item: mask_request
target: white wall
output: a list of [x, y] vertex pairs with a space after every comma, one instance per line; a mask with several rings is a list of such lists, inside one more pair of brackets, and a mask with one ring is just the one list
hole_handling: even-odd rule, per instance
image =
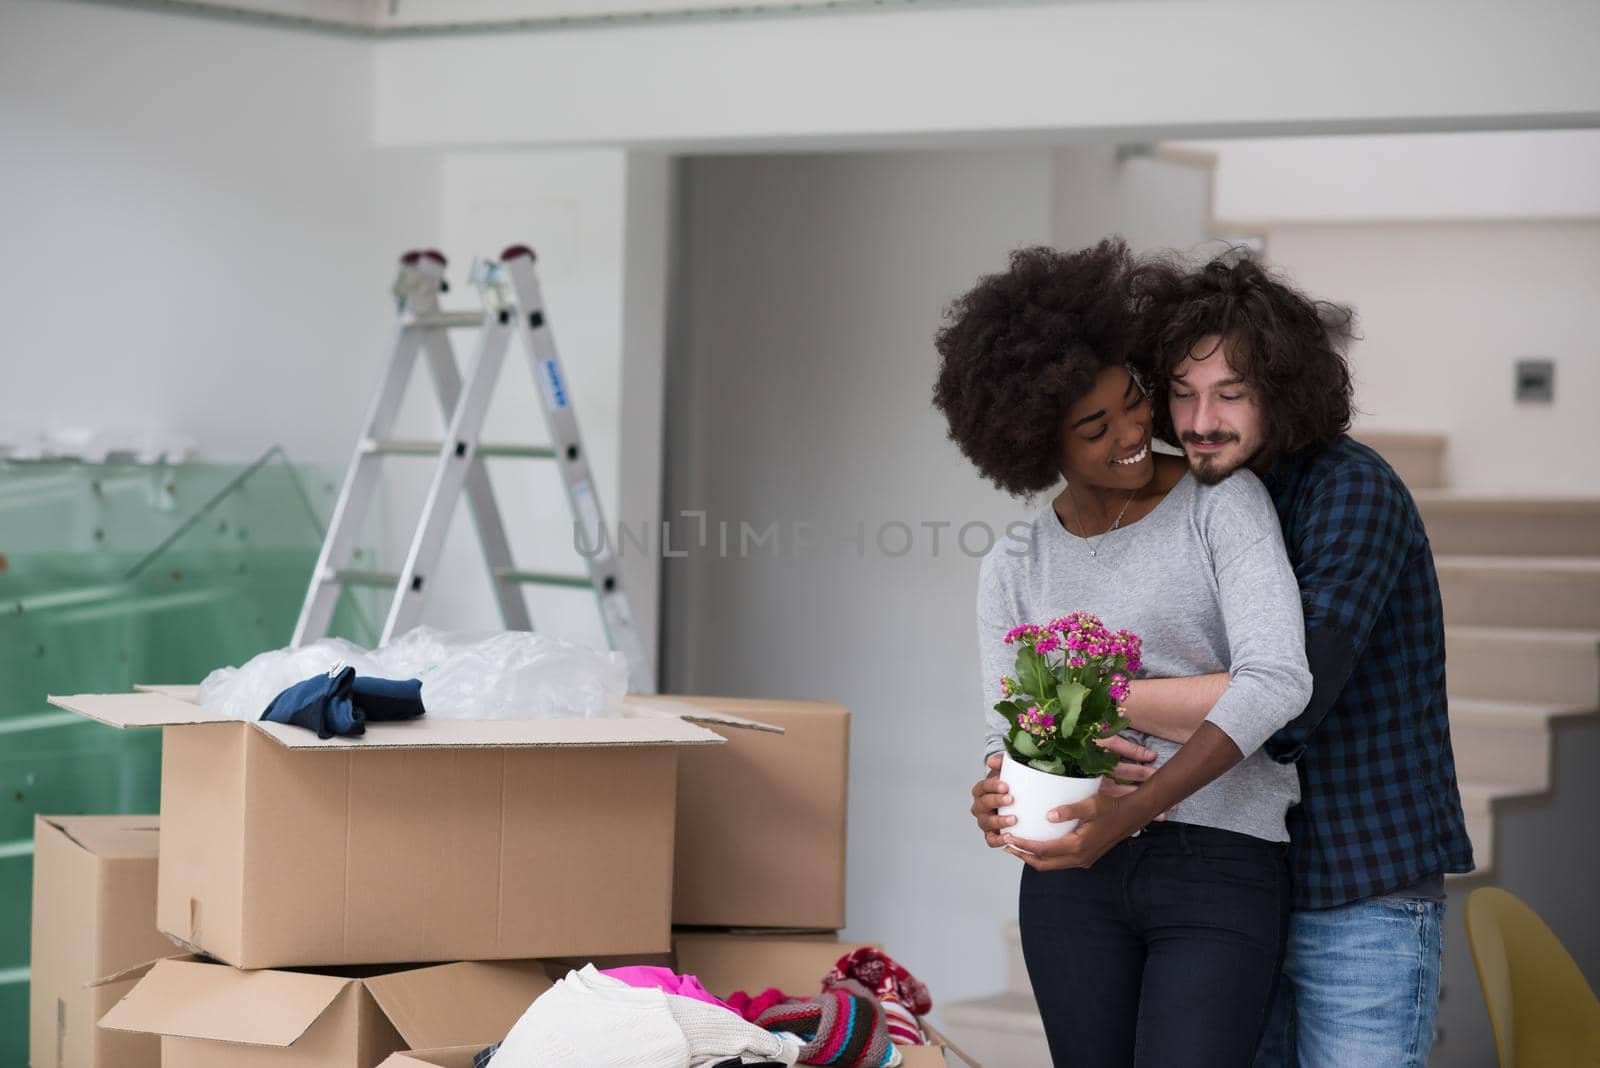
[[[1600, 281], [1600, 130], [1193, 141], [1180, 147], [1214, 156], [1213, 213], [1222, 232], [1250, 231], [1262, 238], [1268, 259], [1311, 294], [1355, 305], [1363, 334], [1350, 353], [1357, 380], [1358, 428], [1441, 431], [1448, 435], [1447, 479], [1462, 490], [1520, 493], [1593, 493], [1600, 489], [1600, 474], [1575, 459], [1591, 452], [1589, 399], [1600, 394], [1600, 354], [1593, 305]], [[1513, 363], [1527, 356], [1552, 357], [1557, 365], [1556, 401], [1551, 405], [1518, 405], [1512, 397]]]
[[437, 169], [427, 154], [371, 147], [372, 53], [366, 43], [84, 4], [10, 0], [0, 7], [0, 230], [0, 310], [7, 327], [1, 353], [0, 438], [71, 426], [169, 429], [190, 434], [208, 457], [246, 457], [282, 442], [294, 460], [343, 463], [387, 342], [392, 309], [387, 293], [398, 251], [437, 239]]
[[1309, 0], [1290, 4], [1245, 0], [999, 4], [854, 12], [804, 18], [622, 26], [574, 32], [386, 40], [377, 45], [378, 136], [380, 144], [625, 144], [751, 151], [764, 147], [903, 146], [918, 139], [948, 144], [995, 136], [1135, 138], [1596, 124], [1600, 116], [1600, 80], [1593, 76], [1593, 56], [1600, 52], [1600, 6], [1578, 0]]
[[1137, 251], [1171, 249], [1185, 253], [1197, 252], [1208, 239], [1211, 176], [1209, 167], [1143, 155], [1127, 156], [1111, 143], [1058, 148], [1054, 154], [1052, 243], [1061, 248], [1076, 248], [1094, 244], [1109, 234], [1119, 234]]
[[[1010, 247], [1050, 240], [1052, 167], [1050, 152], [1020, 153], [699, 159], [687, 165], [684, 231], [686, 275], [680, 339], [669, 364], [668, 514], [704, 509], [710, 526], [709, 547], [666, 562], [667, 681], [674, 692], [837, 700], [852, 711], [848, 889], [849, 933], [881, 942], [926, 979], [943, 1002], [1002, 988], [1002, 924], [1015, 914], [1015, 860], [984, 849], [961, 800], [981, 770], [981, 700], [973, 610], [977, 561], [951, 550], [959, 523], [983, 518], [998, 530], [1024, 510], [980, 480], [947, 440], [942, 418], [930, 403], [935, 363], [931, 340], [944, 304], [986, 271], [1000, 269]], [[790, 553], [787, 530], [793, 521], [817, 523], [822, 547], [866, 524], [866, 551]], [[780, 556], [738, 555], [738, 524], [781, 524]], [[880, 523], [909, 523], [921, 540], [903, 557], [887, 557], [873, 545]], [[922, 522], [950, 521], [937, 558]], [[688, 548], [697, 523], [678, 522], [674, 545]], [[718, 522], [730, 523], [729, 556], [718, 557]]]
[[1187, 147], [1215, 154], [1216, 160], [1214, 214], [1221, 225], [1235, 227], [1286, 223], [1535, 219], [1560, 220], [1600, 217], [1600, 129], [1371, 136], [1270, 138], [1187, 143]]
[[[1600, 395], [1600, 323], [1594, 296], [1600, 292], [1600, 222], [1505, 222], [1477, 223], [1273, 226], [1266, 231], [1266, 255], [1312, 294], [1353, 303], [1360, 316], [1363, 339], [1351, 351], [1362, 425], [1383, 429], [1443, 431], [1449, 435], [1447, 481], [1467, 490], [1594, 494], [1600, 491], [1600, 470], [1586, 460], [1595, 453], [1593, 404]], [[1513, 359], [1524, 356], [1547, 356], [1556, 359], [1556, 396], [1554, 405], [1517, 405], [1512, 396]]]

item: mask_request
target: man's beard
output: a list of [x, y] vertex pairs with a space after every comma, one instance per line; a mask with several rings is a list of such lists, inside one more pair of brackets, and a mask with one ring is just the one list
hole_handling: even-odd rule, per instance
[[[1259, 446], [1255, 451], [1232, 463], [1225, 463], [1215, 457], [1204, 457], [1190, 460], [1190, 469], [1195, 478], [1201, 485], [1210, 486], [1218, 484], [1239, 469], [1247, 466], [1262, 452]], [[1185, 444], [1198, 443], [1216, 444], [1214, 440], [1203, 439], [1196, 436], [1186, 435], [1182, 438]], [[1237, 443], [1239, 439], [1236, 435], [1232, 435], [1220, 440]]]

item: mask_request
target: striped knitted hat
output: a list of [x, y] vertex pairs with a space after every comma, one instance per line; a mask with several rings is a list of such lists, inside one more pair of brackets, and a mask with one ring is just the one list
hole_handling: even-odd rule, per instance
[[792, 1033], [802, 1039], [801, 1064], [839, 1066], [843, 1068], [882, 1068], [900, 1063], [898, 1051], [890, 1042], [882, 1009], [874, 994], [855, 980], [845, 980], [807, 1001], [790, 1001], [768, 1008], [755, 1022], [766, 1030]]

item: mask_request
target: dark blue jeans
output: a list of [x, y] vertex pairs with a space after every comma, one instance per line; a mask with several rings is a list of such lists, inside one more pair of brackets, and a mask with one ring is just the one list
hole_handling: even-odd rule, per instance
[[1284, 845], [1232, 832], [1168, 821], [1157, 823], [1109, 851], [1092, 868], [1043, 873], [1023, 868], [1018, 913], [1024, 957], [1055, 1065], [1059, 1068], [1249, 1068], [1260, 1040], [1284, 953], [1291, 905]]

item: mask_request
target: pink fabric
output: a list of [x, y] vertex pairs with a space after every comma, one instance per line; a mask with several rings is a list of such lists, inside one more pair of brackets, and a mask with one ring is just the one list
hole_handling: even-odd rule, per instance
[[659, 989], [667, 993], [683, 996], [731, 1010], [732, 1006], [710, 994], [694, 975], [679, 975], [666, 968], [653, 966], [627, 966], [604, 970], [602, 974], [615, 978], [631, 987]]
[[743, 991], [734, 992], [728, 999], [729, 1007], [740, 1014], [746, 1021], [754, 1023], [769, 1008], [793, 1000], [787, 995], [776, 988], [769, 988], [760, 994], [754, 997]]

